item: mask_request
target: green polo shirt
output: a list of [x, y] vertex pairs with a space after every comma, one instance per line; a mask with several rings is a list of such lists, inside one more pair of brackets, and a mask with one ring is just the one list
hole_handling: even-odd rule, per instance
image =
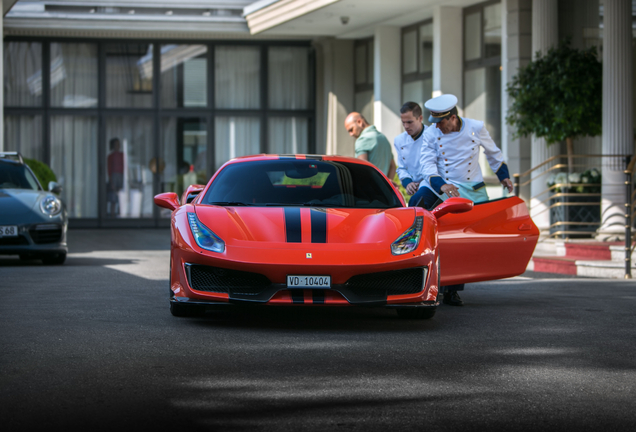
[[355, 143], [355, 156], [357, 157], [363, 153], [368, 153], [368, 160], [386, 175], [388, 175], [390, 166], [390, 162], [393, 157], [390, 143], [386, 137], [382, 133], [378, 131], [374, 125], [371, 125], [363, 130], [361, 134], [357, 139]]

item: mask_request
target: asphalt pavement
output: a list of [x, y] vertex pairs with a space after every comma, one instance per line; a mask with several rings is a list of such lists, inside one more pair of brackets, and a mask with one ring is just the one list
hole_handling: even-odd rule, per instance
[[3, 431], [61, 430], [120, 431], [135, 430], [290, 431], [427, 430], [435, 431], [530, 430], [636, 430], [636, 285], [633, 281], [574, 278], [528, 272], [516, 278], [468, 285], [462, 295], [464, 307], [441, 306], [433, 319], [424, 321], [398, 319], [393, 310], [346, 308], [267, 308], [214, 312], [198, 318], [174, 318], [168, 311], [169, 230], [70, 230], [69, 235], [70, 254], [64, 266], [45, 266], [36, 261], [24, 262], [12, 257], [0, 257], [0, 417]]

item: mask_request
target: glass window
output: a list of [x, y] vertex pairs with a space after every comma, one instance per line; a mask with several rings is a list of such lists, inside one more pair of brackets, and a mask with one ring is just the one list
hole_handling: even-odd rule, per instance
[[9, 116], [4, 117], [4, 150], [9, 151], [17, 151], [21, 153], [23, 157], [37, 160], [45, 162], [45, 153], [42, 138], [42, 116], [37, 115], [31, 116], [27, 115], [21, 116]]
[[485, 52], [485, 58], [500, 56], [501, 54], [502, 29], [501, 16], [501, 4], [494, 4], [484, 8], [484, 30]]
[[481, 11], [480, 11], [465, 15], [465, 30], [464, 35], [465, 57], [466, 61], [478, 59], [482, 57], [481, 46], [482, 43], [481, 38], [482, 35], [481, 30]]
[[309, 49], [305, 47], [269, 47], [269, 68], [268, 73], [269, 107], [273, 109], [287, 109], [298, 110], [310, 108], [309, 91]]
[[402, 101], [404, 102], [411, 101], [419, 104], [423, 111], [424, 123], [428, 124], [429, 111], [424, 107], [424, 103], [432, 97], [432, 78], [422, 80], [404, 83], [402, 87]]
[[258, 109], [261, 105], [260, 76], [261, 52], [260, 47], [217, 46], [215, 50], [215, 100], [216, 108], [231, 109]]
[[260, 122], [259, 118], [247, 117], [215, 117], [215, 164], [217, 169], [227, 161], [236, 157], [257, 154], [261, 153], [260, 146]]
[[432, 72], [433, 60], [433, 24], [429, 23], [419, 27], [419, 72], [422, 73]]
[[370, 40], [367, 45], [367, 84], [374, 84], [374, 41]]
[[374, 120], [374, 93], [373, 89], [368, 91], [358, 92], [355, 94], [354, 109], [365, 117], [370, 124], [373, 124]]
[[308, 121], [306, 118], [290, 117], [276, 117], [269, 119], [268, 127], [269, 135], [269, 140], [268, 153], [277, 154], [303, 154], [308, 153]]
[[70, 108], [89, 108], [96, 107], [98, 103], [97, 60], [97, 45], [80, 43], [51, 43], [50, 48], [51, 65], [50, 66], [51, 106]]
[[153, 53], [153, 44], [106, 44], [106, 107], [124, 107], [147, 108], [152, 107]]
[[203, 199], [203, 204], [238, 202], [248, 205], [266, 205], [272, 203], [306, 205], [334, 208], [342, 207], [359, 208], [382, 208], [401, 207], [401, 203], [392, 187], [377, 170], [369, 166], [353, 163], [327, 161], [284, 159], [278, 160], [254, 161], [229, 165], [221, 171]]
[[17, 164], [0, 159], [0, 189], [16, 189], [41, 190], [38, 181], [29, 169], [25, 165]]
[[355, 84], [363, 84], [367, 83], [367, 68], [363, 65], [367, 65], [367, 45], [357, 45], [355, 48], [355, 60], [356, 64], [355, 71]]
[[[466, 118], [471, 118], [485, 122], [486, 128], [497, 145], [500, 145], [501, 139], [501, 72], [499, 66], [492, 66], [490, 67], [481, 68], [470, 70], [465, 72], [465, 80], [464, 84], [465, 92], [465, 106], [464, 110]], [[485, 157], [482, 152], [480, 164], [485, 175], [494, 175], [490, 169]]]
[[116, 218], [137, 218], [153, 216], [153, 172], [161, 172], [163, 164], [155, 159], [153, 153], [153, 123], [152, 118], [127, 116], [106, 118], [106, 179], [107, 183], [106, 206], [107, 217]]
[[6, 42], [4, 45], [4, 106], [42, 106], [42, 43], [20, 42]]
[[[209, 179], [207, 167], [207, 131], [205, 119], [195, 118], [163, 118], [161, 125], [162, 134], [161, 141], [161, 156], [158, 161], [151, 160], [151, 170], [159, 175], [161, 192], [175, 192], [180, 196], [190, 184], [205, 184]], [[160, 210], [161, 217], [170, 217], [171, 212]]]
[[98, 181], [96, 168], [98, 163], [97, 140], [97, 121], [96, 117], [70, 116], [52, 116], [51, 121], [51, 168], [57, 176], [57, 181], [62, 187], [62, 198], [67, 207], [69, 217], [76, 218], [98, 218]]
[[412, 73], [417, 72], [418, 65], [417, 61], [417, 30], [415, 29], [402, 34], [402, 59], [403, 63], [402, 68], [404, 74], [408, 74]]
[[170, 108], [179, 107], [207, 107], [207, 45], [162, 45], [161, 50], [161, 106]]

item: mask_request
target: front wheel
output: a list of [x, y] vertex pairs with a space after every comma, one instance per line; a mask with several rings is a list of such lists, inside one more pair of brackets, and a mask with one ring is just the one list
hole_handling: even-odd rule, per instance
[[436, 310], [436, 307], [414, 307], [412, 308], [397, 308], [396, 310], [399, 317], [405, 319], [421, 319], [423, 320], [432, 318], [435, 314]]
[[203, 315], [205, 311], [205, 307], [200, 305], [182, 304], [170, 302], [170, 311], [173, 316], [178, 317], [194, 317]]

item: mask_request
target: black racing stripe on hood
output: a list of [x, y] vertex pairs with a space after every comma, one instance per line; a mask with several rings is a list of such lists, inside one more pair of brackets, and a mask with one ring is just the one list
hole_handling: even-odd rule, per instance
[[325, 209], [321, 209], [311, 208], [311, 243], [327, 243], [327, 214]]
[[284, 209], [285, 220], [286, 236], [286, 242], [302, 242], [301, 216], [300, 208], [289, 207]]

